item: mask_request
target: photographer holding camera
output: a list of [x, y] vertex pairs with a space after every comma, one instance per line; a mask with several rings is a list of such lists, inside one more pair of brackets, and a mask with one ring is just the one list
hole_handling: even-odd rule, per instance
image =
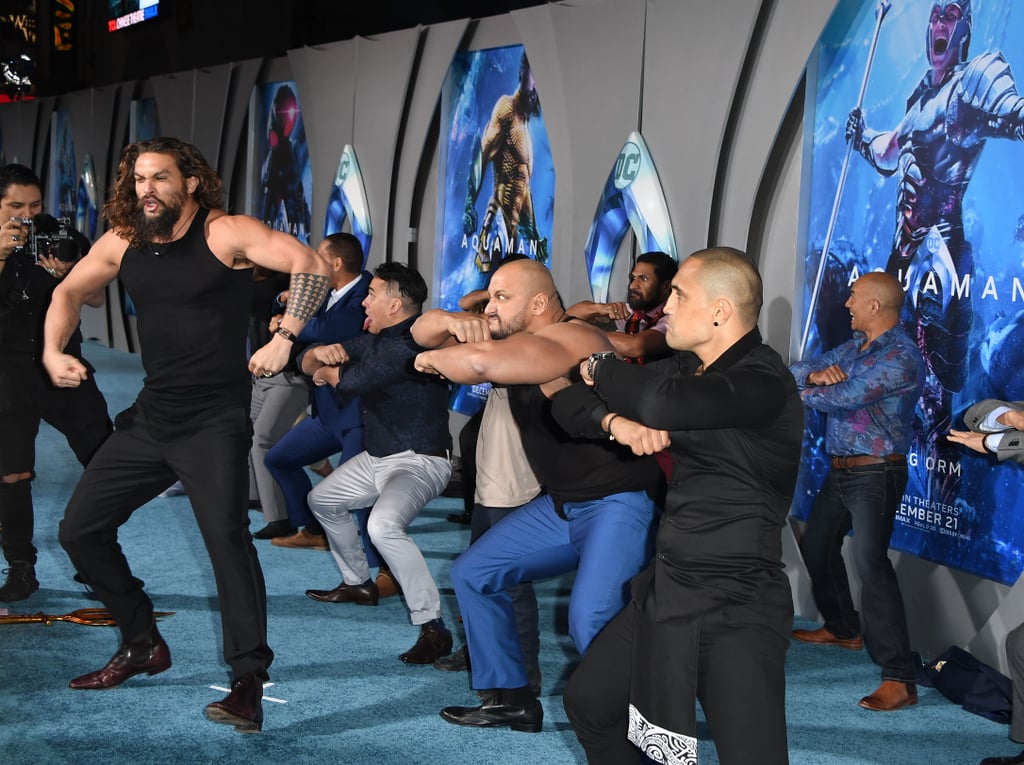
[[[0, 602], [24, 600], [40, 587], [35, 575], [36, 549], [32, 544], [34, 521], [30, 482], [34, 477], [35, 439], [42, 419], [62, 433], [81, 464], [85, 465], [112, 430], [105, 401], [91, 374], [78, 388], [54, 389], [40, 362], [43, 343], [43, 323], [53, 290], [89, 247], [89, 241], [67, 223], [42, 213], [42, 193], [40, 179], [28, 168], [14, 163], [0, 167], [0, 545], [8, 565], [6, 582], [0, 589]], [[81, 335], [77, 328], [66, 352], [81, 358]], [[99, 292], [89, 304], [102, 305], [104, 296]]]

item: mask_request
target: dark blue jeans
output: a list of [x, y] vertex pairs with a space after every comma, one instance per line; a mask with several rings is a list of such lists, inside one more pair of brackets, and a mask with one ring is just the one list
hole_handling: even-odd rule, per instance
[[[829, 631], [841, 638], [852, 638], [862, 634], [871, 659], [882, 668], [882, 680], [914, 682], [917, 674], [917, 657], [911, 652], [904, 606], [897, 577], [887, 554], [895, 515], [908, 480], [906, 464], [887, 463], [839, 470], [831, 470], [811, 509], [801, 548], [811, 579], [814, 598]], [[861, 610], [859, 615], [853, 603], [847, 573], [841, 553], [844, 538], [852, 530], [854, 566], [861, 581]]]
[[[352, 428], [340, 434], [329, 430], [320, 418], [314, 416], [302, 420], [274, 444], [265, 456], [265, 466], [281, 488], [290, 521], [297, 528], [309, 525], [319, 525], [308, 506], [307, 496], [312, 488], [312, 482], [304, 466], [331, 456], [340, 452], [339, 465], [363, 450], [363, 427]], [[371, 568], [380, 567], [381, 561], [366, 532], [366, 526], [370, 508], [363, 508], [354, 511], [361, 530], [361, 541]]]

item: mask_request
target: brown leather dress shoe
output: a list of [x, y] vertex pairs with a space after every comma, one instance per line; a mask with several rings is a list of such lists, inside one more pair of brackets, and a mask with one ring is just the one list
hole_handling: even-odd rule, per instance
[[348, 585], [343, 582], [331, 590], [307, 590], [306, 595], [313, 600], [330, 603], [354, 603], [358, 605], [377, 606], [380, 596], [376, 585], [372, 582], [364, 585]]
[[209, 704], [205, 710], [206, 716], [214, 722], [234, 725], [236, 731], [247, 733], [261, 732], [263, 720], [262, 702], [263, 682], [254, 672], [239, 679], [233, 681], [229, 695], [220, 701]]
[[280, 547], [296, 549], [309, 549], [323, 551], [327, 551], [329, 548], [325, 535], [316, 535], [303, 528], [296, 533], [289, 536], [273, 537], [270, 544]]
[[403, 662], [413, 664], [432, 664], [438, 659], [451, 653], [453, 645], [452, 635], [447, 628], [429, 624], [422, 625], [420, 635], [413, 647], [408, 651], [400, 655], [399, 659]]
[[381, 569], [376, 577], [375, 581], [380, 597], [383, 598], [393, 596], [401, 592], [401, 588], [397, 580], [391, 572], [385, 569]]
[[918, 698], [915, 684], [897, 681], [885, 680], [872, 694], [863, 698], [858, 702], [861, 707], [873, 711], [894, 711], [917, 704]]
[[123, 643], [104, 668], [73, 679], [69, 682], [69, 688], [79, 690], [104, 690], [116, 687], [131, 677], [144, 672], [150, 675], [154, 675], [171, 668], [171, 659], [168, 647], [154, 625], [151, 631], [144, 639]]
[[850, 650], [860, 650], [864, 647], [862, 637], [848, 638], [839, 638], [824, 627], [814, 630], [803, 630], [799, 629], [792, 632], [792, 638], [808, 643], [824, 645], [831, 645]]

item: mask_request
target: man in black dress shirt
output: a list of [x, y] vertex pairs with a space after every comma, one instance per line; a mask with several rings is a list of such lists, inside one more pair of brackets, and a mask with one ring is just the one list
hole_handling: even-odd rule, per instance
[[781, 530], [789, 510], [800, 456], [803, 413], [795, 382], [778, 354], [762, 342], [756, 325], [762, 301], [762, 280], [745, 254], [725, 247], [694, 252], [678, 269], [667, 305], [669, 347], [686, 353], [639, 368], [611, 358], [580, 366], [584, 381], [554, 397], [553, 414], [571, 434], [613, 439], [631, 446], [636, 453], [651, 453], [669, 445], [675, 465], [652, 564], [632, 581], [632, 602], [597, 636], [569, 684], [563, 702], [590, 763], [640, 763], [644, 751], [663, 763], [696, 761], [695, 700], [701, 701], [723, 765], [779, 765], [787, 762], [784, 663], [792, 620], [792, 599], [781, 558]]
[[417, 643], [399, 657], [405, 663], [428, 664], [451, 652], [452, 638], [441, 617], [440, 594], [421, 552], [405, 531], [426, 503], [438, 496], [448, 483], [451, 473], [447, 383], [413, 370], [413, 359], [423, 349], [414, 342], [410, 331], [427, 296], [427, 286], [418, 272], [400, 263], [385, 263], [376, 269], [363, 304], [367, 317], [364, 327], [369, 333], [340, 344], [313, 346], [299, 359], [316, 386], [330, 385], [343, 401], [359, 395], [362, 401], [365, 450], [343, 463], [309, 493], [309, 506], [325, 530], [330, 549], [344, 580], [333, 590], [307, 590], [308, 597], [322, 602], [378, 605], [379, 590], [369, 576], [369, 567], [351, 512], [372, 505], [365, 531], [402, 589], [414, 625], [421, 627]]

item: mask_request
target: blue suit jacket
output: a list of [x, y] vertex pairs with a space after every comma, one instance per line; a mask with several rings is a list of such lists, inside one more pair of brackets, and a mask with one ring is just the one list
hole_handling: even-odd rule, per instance
[[[354, 287], [328, 310], [327, 299], [318, 311], [306, 324], [298, 336], [298, 345], [303, 346], [323, 345], [344, 342], [363, 333], [365, 314], [361, 304], [366, 297], [372, 276], [369, 272], [364, 271]], [[339, 433], [361, 425], [360, 402], [358, 398], [350, 399], [343, 406], [330, 386], [315, 387], [310, 383], [313, 414], [320, 419], [324, 426], [333, 433]], [[305, 348], [296, 360], [300, 367]]]

